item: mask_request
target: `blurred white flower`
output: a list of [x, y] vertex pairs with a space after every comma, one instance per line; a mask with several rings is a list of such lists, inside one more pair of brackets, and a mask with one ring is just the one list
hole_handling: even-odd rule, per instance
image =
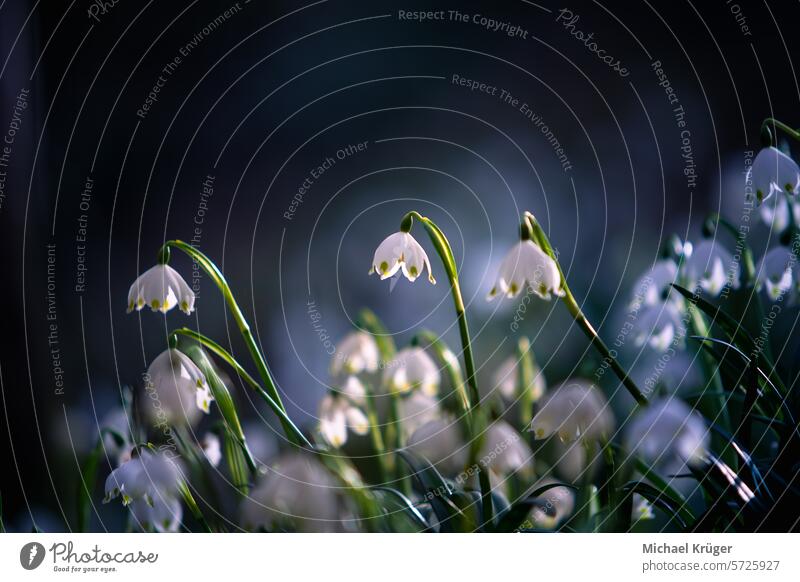
[[635, 493], [633, 496], [632, 513], [631, 517], [634, 521], [654, 519], [655, 515], [653, 511], [653, 506], [648, 500], [640, 495]]
[[435, 466], [444, 475], [452, 477], [464, 470], [468, 460], [469, 446], [465, 444], [459, 426], [453, 418], [444, 417], [427, 422], [415, 430], [408, 440], [406, 448], [414, 454], [425, 459]]
[[[795, 224], [800, 224], [800, 206], [794, 202], [790, 203], [786, 196], [779, 192], [777, 195], [768, 197], [759, 208], [760, 215], [764, 223], [771, 228], [774, 233], [781, 233], [789, 226], [790, 218], [793, 218]], [[790, 217], [790, 208], [792, 216]]]
[[661, 302], [644, 308], [637, 316], [630, 333], [634, 346], [638, 348], [647, 345], [656, 351], [664, 352], [677, 340], [681, 344], [686, 333], [686, 326], [681, 313], [674, 302]]
[[336, 347], [336, 352], [331, 362], [331, 375], [338, 378], [343, 374], [349, 375], [374, 372], [378, 370], [380, 356], [376, 341], [370, 333], [358, 331], [347, 334]]
[[284, 530], [304, 532], [332, 532], [344, 530], [345, 503], [339, 492], [340, 488], [336, 480], [320, 462], [308, 453], [290, 452], [282, 455], [244, 501], [241, 507], [241, 524], [248, 529]]
[[550, 391], [540, 400], [538, 409], [531, 423], [531, 429], [536, 439], [544, 439], [555, 433], [563, 443], [579, 440], [593, 440], [611, 437], [615, 426], [614, 416], [603, 394], [592, 384], [583, 380], [571, 380]]
[[429, 260], [425, 251], [410, 233], [400, 231], [389, 236], [380, 244], [375, 252], [370, 273], [377, 272], [382, 280], [392, 277], [401, 268], [403, 274], [408, 280], [413, 282], [427, 268], [429, 281], [435, 285], [435, 280], [432, 274]]
[[[555, 529], [573, 513], [575, 505], [575, 495], [572, 489], [562, 486], [557, 486], [549, 489], [537, 498], [537, 502], [530, 514], [531, 523], [535, 528], [548, 529]], [[555, 482], [549, 478], [541, 481], [535, 485], [534, 489]]]
[[163, 454], [152, 452], [146, 449], [141, 449], [140, 455], [132, 458], [115, 469], [108, 476], [105, 483], [105, 504], [121, 495], [123, 505], [128, 505], [134, 501], [143, 500], [152, 507], [155, 497], [159, 495], [172, 496], [176, 495], [180, 472], [174, 461]]
[[774, 147], [762, 148], [756, 157], [747, 173], [747, 182], [752, 184], [759, 202], [769, 197], [776, 191], [784, 191], [796, 194], [800, 185], [800, 169], [793, 159]]
[[562, 297], [565, 293], [561, 286], [561, 279], [559, 269], [555, 262], [531, 240], [521, 240], [513, 246], [501, 263], [495, 285], [487, 296], [487, 300], [491, 300], [501, 294], [511, 298], [515, 297], [528, 286], [537, 295], [543, 299], [549, 300], [552, 295]]
[[176, 532], [181, 524], [183, 513], [181, 502], [176, 496], [157, 494], [152, 499], [152, 505], [143, 499], [132, 501], [128, 507], [131, 513], [132, 520], [145, 530], [153, 529], [158, 532]]
[[209, 463], [214, 467], [218, 466], [222, 458], [222, 452], [220, 440], [218, 436], [211, 432], [206, 432], [202, 439], [200, 444], [204, 454]]
[[624, 441], [626, 449], [633, 455], [638, 455], [647, 465], [663, 467], [674, 467], [678, 463], [694, 464], [703, 460], [709, 444], [710, 436], [703, 417], [678, 398], [662, 398], [651, 402], [649, 406], [638, 413], [626, 429]]
[[369, 429], [369, 422], [361, 407], [365, 404], [366, 392], [364, 386], [356, 376], [349, 376], [345, 382], [340, 393], [329, 393], [324, 396], [319, 406], [320, 432], [325, 440], [333, 447], [338, 448], [345, 444], [347, 437], [347, 428], [359, 435], [365, 435]]
[[739, 288], [740, 267], [733, 257], [725, 248], [711, 240], [703, 240], [693, 248], [691, 256], [687, 258], [683, 266], [683, 274], [686, 280], [688, 289], [692, 290], [698, 285], [706, 292], [713, 296], [718, 295], [727, 284], [735, 288]]
[[426, 423], [442, 418], [442, 412], [437, 399], [422, 392], [417, 391], [410, 394], [402, 396], [398, 405], [398, 420], [401, 426], [401, 432], [405, 440], [419, 428]]
[[[519, 382], [519, 358], [516, 356], [510, 356], [502, 362], [496, 371], [493, 376], [493, 384], [502, 397], [508, 401], [513, 401], [522, 395], [517, 393], [517, 386]], [[544, 376], [539, 368], [535, 366], [533, 378], [529, 385], [522, 389], [529, 392], [531, 402], [535, 402], [539, 400], [546, 390], [546, 384]]]
[[629, 311], [638, 311], [644, 306], [653, 306], [662, 303], [667, 296], [672, 297], [678, 295], [670, 292], [672, 283], [677, 282], [678, 267], [675, 261], [671, 259], [661, 259], [655, 263], [653, 267], [636, 281], [633, 288], [634, 295], [629, 305]]
[[434, 361], [423, 348], [416, 346], [401, 349], [395, 356], [393, 360], [387, 363], [383, 378], [384, 383], [390, 392], [405, 393], [418, 388], [428, 395], [432, 396], [437, 394], [441, 378], [439, 369]]
[[486, 432], [485, 441], [479, 455], [481, 465], [502, 476], [524, 471], [532, 467], [533, 463], [533, 453], [520, 433], [515, 430], [510, 424], [502, 420], [497, 420], [490, 425]]
[[158, 264], [148, 270], [137, 278], [131, 286], [128, 295], [128, 312], [141, 310], [146, 304], [154, 311], [165, 313], [177, 305], [187, 315], [194, 311], [195, 294], [178, 272], [167, 264]]
[[145, 387], [149, 400], [142, 403], [148, 418], [154, 423], [165, 423], [173, 424], [184, 423], [193, 424], [199, 417], [199, 410], [208, 413], [213, 397], [204, 375], [190, 358], [178, 350], [170, 348], [161, 353], [151, 364], [147, 372], [147, 382]]
[[780, 299], [785, 299], [792, 302], [796, 300], [800, 284], [800, 273], [798, 273], [797, 258], [788, 247], [778, 246], [769, 250], [762, 258], [757, 269], [757, 283], [759, 289], [764, 288], [769, 299], [773, 301]]
[[[99, 428], [112, 430], [117, 435], [113, 435], [106, 431], [103, 435], [103, 445], [107, 456], [116, 457], [119, 464], [130, 447], [130, 436], [131, 428], [127, 413], [122, 406], [118, 406], [107, 413], [100, 422]], [[122, 439], [122, 442], [118, 442], [117, 436]]]

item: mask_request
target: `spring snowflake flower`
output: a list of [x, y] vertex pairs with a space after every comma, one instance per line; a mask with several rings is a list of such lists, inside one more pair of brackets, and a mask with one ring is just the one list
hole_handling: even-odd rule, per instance
[[426, 268], [428, 272], [428, 278], [432, 285], [436, 282], [432, 274], [429, 260], [425, 251], [410, 233], [400, 231], [389, 236], [380, 244], [375, 252], [370, 274], [377, 272], [382, 280], [392, 277], [397, 271], [402, 269], [403, 275], [412, 283]]
[[469, 445], [465, 444], [460, 428], [455, 420], [450, 417], [442, 417], [425, 423], [415, 430], [408, 440], [406, 448], [414, 454], [429, 461], [443, 474], [451, 477], [463, 471], [468, 461]]
[[755, 159], [747, 174], [747, 183], [751, 184], [756, 193], [757, 200], [761, 202], [771, 196], [775, 191], [785, 191], [793, 194], [797, 193], [800, 186], [800, 169], [795, 161], [790, 157], [774, 147], [768, 147], [761, 150]]
[[442, 418], [442, 411], [436, 398], [418, 390], [410, 394], [406, 394], [402, 396], [398, 405], [398, 421], [401, 427], [401, 432], [404, 440], [408, 439], [416, 430], [425, 424]]
[[[507, 401], [513, 401], [521, 396], [517, 392], [517, 386], [519, 382], [519, 358], [516, 356], [510, 356], [501, 363], [493, 377], [493, 384], [502, 397]], [[524, 388], [531, 396], [530, 401], [535, 402], [539, 400], [546, 390], [546, 382], [543, 374], [539, 368], [535, 366], [533, 372], [533, 377], [529, 385]]]
[[652, 504], [645, 498], [638, 494], [634, 494], [632, 508], [632, 521], [646, 520], [650, 520], [655, 518]]
[[380, 355], [376, 341], [371, 334], [359, 331], [348, 334], [336, 347], [336, 352], [331, 362], [331, 375], [336, 378], [344, 374], [351, 375], [376, 372], [379, 366]]
[[554, 390], [549, 392], [540, 400], [539, 407], [532, 421], [530, 428], [536, 439], [544, 439], [555, 433], [564, 443], [580, 440], [595, 440], [612, 435], [615, 424], [614, 416], [603, 394], [593, 384], [580, 380], [573, 380], [562, 384]]
[[206, 432], [200, 443], [202, 451], [209, 463], [213, 467], [217, 467], [222, 459], [222, 451], [220, 439], [217, 435], [211, 432]]
[[208, 412], [213, 397], [204, 375], [189, 357], [178, 350], [170, 348], [161, 353], [151, 364], [147, 371], [148, 381], [145, 388], [151, 402], [143, 402], [146, 414], [154, 423], [165, 422], [173, 424], [183, 422], [192, 425], [199, 417], [198, 411]]
[[759, 209], [762, 220], [774, 233], [782, 233], [789, 225], [791, 217], [795, 224], [800, 224], [800, 205], [794, 202], [790, 203], [786, 196], [782, 195], [775, 195], [766, 199]]
[[686, 259], [683, 268], [683, 274], [687, 282], [687, 286], [691, 291], [698, 285], [707, 293], [713, 296], [717, 296], [727, 284], [737, 289], [739, 285], [740, 270], [739, 265], [728, 251], [720, 245], [710, 240], [702, 240], [693, 250], [690, 257]]
[[150, 306], [153, 311], [160, 311], [164, 313], [177, 306], [188, 315], [194, 310], [195, 294], [178, 272], [167, 264], [158, 264], [148, 270], [137, 278], [131, 286], [128, 295], [128, 312], [141, 310], [145, 305]]
[[339, 492], [341, 488], [335, 479], [319, 461], [308, 453], [292, 452], [282, 455], [244, 501], [241, 508], [241, 524], [249, 530], [280, 530], [304, 532], [328, 532], [345, 531], [343, 520], [348, 516], [345, 501]]
[[645, 308], [637, 317], [630, 332], [633, 343], [636, 348], [647, 345], [658, 352], [665, 352], [674, 342], [682, 344], [686, 334], [686, 325], [680, 311], [674, 302], [662, 302]]
[[152, 498], [152, 506], [143, 499], [132, 501], [128, 507], [131, 513], [132, 522], [137, 523], [144, 531], [154, 530], [160, 533], [168, 532], [173, 533], [179, 530], [183, 515], [182, 505], [178, 497], [159, 494]]
[[769, 250], [761, 260], [757, 270], [758, 276], [758, 288], [764, 288], [769, 300], [776, 301], [783, 298], [791, 302], [796, 300], [800, 286], [800, 275], [797, 264], [797, 258], [788, 247], [779, 246]]
[[176, 494], [180, 473], [178, 468], [172, 460], [165, 455], [153, 453], [146, 449], [142, 449], [140, 455], [132, 458], [112, 471], [106, 479], [104, 504], [121, 495], [124, 506], [138, 500], [144, 500], [148, 505], [152, 506], [157, 495], [172, 496]]
[[406, 393], [418, 388], [428, 395], [433, 396], [437, 394], [441, 378], [439, 369], [434, 361], [423, 348], [415, 346], [402, 349], [395, 356], [393, 360], [387, 363], [383, 378], [384, 383], [391, 392], [400, 393]]
[[501, 294], [511, 298], [515, 297], [529, 286], [533, 293], [544, 299], [549, 300], [552, 295], [562, 297], [565, 293], [561, 286], [561, 278], [559, 270], [554, 260], [543, 251], [532, 240], [520, 240], [508, 253], [501, 264], [498, 273], [496, 283], [487, 296], [487, 300], [491, 300]]
[[676, 262], [671, 259], [663, 259], [656, 262], [652, 268], [638, 279], [634, 285], [633, 290], [634, 295], [629, 305], [629, 311], [633, 312], [638, 311], [645, 306], [652, 306], [662, 303], [667, 296], [677, 296], [677, 294], [670, 294], [671, 285], [677, 281], [678, 269]]
[[710, 436], [703, 417], [681, 400], [674, 398], [664, 398], [650, 402], [649, 406], [640, 412], [627, 427], [624, 440], [626, 449], [633, 455], [639, 455], [647, 465], [663, 467], [674, 467], [676, 462], [692, 465], [702, 462], [708, 449]]
[[345, 444], [347, 437], [347, 428], [359, 435], [365, 435], [369, 429], [368, 419], [361, 408], [365, 403], [366, 393], [364, 386], [356, 376], [349, 376], [339, 393], [329, 393], [322, 399], [319, 410], [320, 424], [320, 431], [323, 437], [331, 446], [338, 448]]
[[[572, 489], [562, 486], [557, 486], [549, 489], [537, 498], [537, 502], [530, 514], [531, 525], [537, 528], [552, 530], [556, 528], [571, 515], [575, 507], [575, 495]], [[551, 478], [547, 478], [536, 484], [532, 489], [536, 489], [554, 482]]]
[[522, 436], [508, 423], [502, 420], [497, 420], [490, 425], [486, 432], [486, 438], [479, 455], [481, 464], [498, 475], [504, 476], [527, 470], [533, 465], [533, 453]]

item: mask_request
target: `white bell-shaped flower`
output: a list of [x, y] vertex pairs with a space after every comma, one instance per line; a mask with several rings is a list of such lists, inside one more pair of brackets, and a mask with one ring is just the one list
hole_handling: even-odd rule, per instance
[[778, 194], [765, 199], [759, 210], [762, 221], [776, 234], [782, 233], [789, 225], [790, 218], [793, 218], [795, 224], [800, 224], [800, 205], [794, 202], [790, 203], [786, 196], [779, 192]]
[[217, 467], [222, 459], [222, 449], [220, 440], [218, 436], [211, 432], [206, 432], [200, 442], [200, 445], [204, 455], [212, 467]]
[[437, 395], [441, 379], [440, 370], [434, 361], [422, 347], [412, 346], [401, 350], [395, 355], [394, 359], [387, 363], [383, 378], [384, 383], [389, 392], [404, 393], [419, 389], [429, 396]]
[[789, 302], [794, 302], [797, 298], [800, 287], [800, 270], [797, 263], [797, 258], [788, 247], [779, 246], [771, 249], [762, 257], [757, 270], [757, 279], [759, 288], [763, 288], [770, 300], [775, 301], [780, 299]]
[[[546, 490], [543, 494], [536, 498], [537, 502], [530, 514], [530, 521], [533, 528], [550, 530], [556, 528], [571, 515], [575, 507], [575, 494], [573, 490], [564, 486], [556, 486]], [[532, 489], [536, 489], [554, 482], [552, 478], [547, 478], [534, 485]]]
[[153, 311], [160, 311], [164, 313], [177, 306], [187, 315], [194, 311], [195, 295], [191, 288], [176, 270], [166, 264], [158, 264], [148, 270], [137, 278], [131, 286], [128, 295], [128, 312], [141, 310], [145, 305], [150, 306]]
[[614, 416], [603, 394], [594, 385], [582, 380], [572, 380], [562, 384], [554, 390], [550, 391], [540, 400], [538, 409], [531, 423], [531, 429], [536, 439], [544, 439], [555, 433], [564, 443], [579, 440], [594, 440], [611, 437], [615, 426]]
[[144, 531], [153, 530], [161, 533], [178, 531], [183, 517], [183, 509], [180, 501], [176, 496], [157, 494], [152, 499], [152, 505], [143, 499], [138, 499], [130, 503], [129, 508], [133, 522], [139, 525]]
[[688, 288], [692, 291], [698, 285], [707, 293], [716, 297], [726, 285], [739, 288], [740, 270], [739, 264], [725, 248], [711, 240], [703, 240], [693, 248], [691, 256], [687, 258], [683, 266], [683, 274], [686, 280]]
[[460, 428], [455, 420], [450, 417], [443, 417], [428, 422], [417, 428], [409, 438], [406, 448], [417, 456], [425, 459], [435, 466], [443, 475], [452, 477], [464, 471], [469, 456], [469, 445], [465, 444]]
[[677, 463], [695, 464], [704, 460], [710, 441], [710, 435], [703, 417], [678, 398], [663, 398], [651, 402], [649, 406], [638, 413], [627, 427], [624, 440], [626, 449], [633, 455], [637, 455], [648, 465], [662, 467], [675, 467]]
[[346, 443], [348, 428], [353, 432], [359, 435], [366, 435], [369, 429], [368, 419], [360, 407], [364, 404], [366, 393], [364, 388], [357, 376], [349, 376], [343, 387], [341, 393], [330, 393], [324, 396], [320, 404], [319, 412], [320, 422], [319, 430], [323, 437], [331, 446], [338, 448]]
[[320, 462], [308, 453], [292, 452], [282, 455], [244, 501], [241, 507], [241, 524], [250, 530], [314, 532], [333, 532], [345, 530], [343, 519], [347, 516], [345, 501], [340, 493], [341, 488], [336, 480]]
[[148, 397], [143, 403], [146, 416], [154, 423], [164, 423], [175, 424], [184, 423], [193, 424], [199, 417], [198, 411], [208, 412], [213, 397], [203, 373], [190, 358], [178, 350], [170, 348], [161, 353], [151, 364], [147, 372], [148, 381], [144, 387]]
[[531, 240], [526, 239], [520, 241], [512, 247], [500, 265], [495, 285], [487, 295], [487, 299], [491, 300], [501, 294], [511, 298], [515, 297], [529, 286], [533, 293], [544, 299], [549, 300], [553, 295], [562, 297], [565, 293], [561, 286], [561, 277], [558, 267], [553, 259]]
[[796, 194], [800, 185], [800, 169], [795, 161], [790, 157], [773, 146], [761, 149], [747, 173], [747, 183], [751, 184], [756, 193], [756, 197], [759, 202], [769, 197], [776, 191], [784, 191]]
[[410, 233], [401, 231], [388, 236], [378, 247], [375, 252], [370, 273], [377, 272], [382, 280], [392, 277], [397, 271], [402, 269], [403, 275], [410, 281], [414, 282], [421, 273], [427, 268], [429, 281], [435, 285], [435, 280], [432, 274], [429, 260], [426, 252]]
[[121, 495], [124, 506], [136, 500], [143, 500], [152, 506], [154, 498], [157, 494], [169, 495], [175, 495], [180, 477], [180, 471], [174, 462], [164, 454], [155, 454], [144, 448], [139, 455], [132, 458], [112, 471], [107, 478], [105, 484], [105, 503]]
[[397, 413], [403, 439], [406, 440], [419, 428], [423, 425], [442, 418], [442, 410], [436, 398], [420, 391], [416, 391], [410, 394], [403, 395], [400, 400]]
[[655, 517], [652, 504], [644, 497], [638, 494], [634, 494], [632, 502], [632, 516], [631, 514], [632, 521], [649, 520], [654, 519]]
[[336, 347], [336, 352], [331, 361], [331, 376], [336, 377], [365, 373], [372, 373], [378, 370], [380, 357], [378, 346], [372, 334], [360, 331], [355, 331], [344, 337]]
[[636, 348], [646, 345], [659, 352], [664, 352], [674, 343], [682, 345], [686, 334], [686, 324], [681, 313], [674, 302], [662, 302], [644, 308], [637, 316], [632, 325], [630, 335]]
[[497, 420], [490, 425], [486, 432], [484, 443], [479, 455], [481, 465], [489, 469], [498, 475], [504, 476], [524, 471], [532, 467], [533, 463], [533, 453], [520, 433], [515, 430], [510, 424], [502, 420]]
[[661, 259], [646, 273], [637, 279], [633, 287], [633, 297], [629, 305], [629, 311], [638, 311], [645, 306], [652, 306], [662, 303], [666, 297], [677, 297], [677, 293], [671, 293], [671, 285], [677, 281], [678, 269], [676, 262], [671, 259]]
[[[495, 388], [506, 401], [512, 401], [520, 397], [521, 393], [518, 393], [519, 375], [519, 358], [516, 356], [510, 356], [503, 361], [493, 375], [493, 384]], [[539, 400], [546, 390], [546, 383], [543, 372], [537, 367], [535, 367], [532, 379], [528, 386], [520, 388], [529, 393], [531, 402], [535, 402]]]

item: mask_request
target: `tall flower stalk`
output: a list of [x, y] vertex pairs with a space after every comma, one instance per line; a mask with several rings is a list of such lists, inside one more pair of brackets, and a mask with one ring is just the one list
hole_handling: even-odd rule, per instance
[[[279, 417], [283, 430], [287, 437], [293, 444], [309, 446], [308, 442], [299, 430], [286, 415], [286, 411], [264, 357], [240, 308], [224, 276], [216, 265], [203, 253], [189, 244], [179, 240], [169, 240], [159, 250], [159, 263], [167, 265], [170, 255], [170, 249], [174, 248], [183, 252], [196, 262], [209, 276], [219, 289], [230, 310], [263, 382], [265, 387], [264, 395], [269, 396], [268, 402]], [[217, 345], [217, 349], [211, 349], [236, 369], [240, 376], [244, 370], [231, 355]], [[247, 376], [242, 376], [251, 386], [261, 388], [259, 384], [247, 380]], [[201, 341], [206, 347], [211, 347], [208, 343]]]
[[612, 354], [582, 310], [571, 291], [557, 257], [547, 236], [535, 217], [531, 212], [526, 211], [524, 215], [524, 222], [530, 230], [530, 233], [543, 251], [552, 258], [556, 265], [561, 279], [561, 289], [563, 293], [561, 298], [575, 321], [591, 342], [593, 346], [608, 364], [639, 405], [647, 405], [647, 399], [626, 371]]

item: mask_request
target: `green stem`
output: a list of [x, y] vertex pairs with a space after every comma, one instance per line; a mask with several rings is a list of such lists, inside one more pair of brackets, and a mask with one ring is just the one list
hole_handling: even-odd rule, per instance
[[186, 328], [181, 328], [173, 331], [173, 333], [183, 335], [196, 340], [231, 366], [234, 370], [269, 406], [279, 418], [287, 438], [294, 444], [313, 448], [313, 446], [289, 417], [280, 405], [262, 387], [235, 359], [231, 354], [213, 340], [196, 331]]
[[386, 449], [376, 409], [374, 391], [364, 383], [366, 391], [366, 413], [369, 425], [369, 430], [371, 439], [375, 453], [378, 459], [379, 476], [381, 483], [385, 483], [388, 475]]
[[[482, 426], [478, 418], [480, 407], [480, 394], [477, 384], [474, 360], [466, 314], [465, 306], [459, 283], [457, 265], [450, 245], [445, 235], [433, 221], [415, 211], [411, 211], [405, 215], [400, 225], [408, 225], [409, 230], [414, 219], [422, 223], [442, 262], [449, 281], [456, 312], [463, 351], [467, 384], [469, 389], [469, 422], [473, 431], [470, 446], [469, 467], [476, 466], [477, 458], [479, 453], [482, 433], [480, 430]], [[483, 499], [488, 499], [491, 503], [491, 486], [487, 479], [480, 479], [481, 493]]]
[[268, 394], [282, 410], [286, 411], [265, 360], [254, 338], [251, 330], [224, 276], [214, 263], [204, 254], [189, 244], [179, 240], [171, 240], [166, 242], [160, 251], [158, 256], [163, 256], [165, 247], [178, 248], [199, 264], [215, 283], [221, 292], [234, 318], [267, 390]]
[[560, 275], [562, 288], [564, 292], [562, 299], [574, 320], [591, 341], [592, 345], [603, 357], [639, 405], [644, 406], [648, 404], [647, 399], [625, 370], [619, 363], [588, 320], [573, 295], [567, 282], [560, 264], [547, 236], [532, 213], [525, 211], [525, 218], [542, 250], [550, 256], [556, 264]]
[[[762, 129], [771, 127], [784, 131], [788, 135], [794, 139], [800, 142], [800, 131], [794, 129], [782, 122], [773, 118], [766, 118], [762, 123]], [[777, 143], [773, 136], [772, 140], [774, 145]]]

